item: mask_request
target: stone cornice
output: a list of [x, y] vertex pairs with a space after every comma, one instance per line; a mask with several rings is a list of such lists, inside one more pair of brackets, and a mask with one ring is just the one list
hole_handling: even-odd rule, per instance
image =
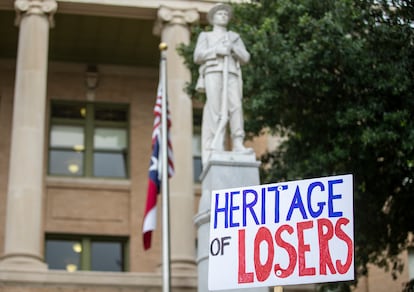
[[16, 17], [15, 24], [18, 26], [20, 23], [23, 14], [29, 15], [30, 14], [37, 14], [41, 15], [44, 14], [48, 16], [50, 26], [53, 27], [54, 23], [53, 16], [57, 9], [57, 4], [56, 0], [15, 0], [14, 5], [16, 12]]
[[157, 19], [154, 28], [154, 34], [160, 35], [161, 31], [163, 25], [167, 24], [168, 25], [188, 25], [193, 24], [199, 21], [200, 15], [198, 11], [194, 8], [184, 9], [174, 8], [168, 7], [164, 5], [161, 5], [157, 13]]

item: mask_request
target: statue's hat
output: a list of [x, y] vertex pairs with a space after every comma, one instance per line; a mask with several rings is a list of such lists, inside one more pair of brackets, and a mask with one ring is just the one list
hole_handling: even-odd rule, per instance
[[226, 10], [228, 13], [229, 19], [231, 19], [233, 12], [233, 10], [231, 6], [227, 4], [221, 3], [217, 3], [210, 9], [207, 15], [207, 18], [210, 24], [213, 24], [213, 18], [215, 13], [220, 10]]

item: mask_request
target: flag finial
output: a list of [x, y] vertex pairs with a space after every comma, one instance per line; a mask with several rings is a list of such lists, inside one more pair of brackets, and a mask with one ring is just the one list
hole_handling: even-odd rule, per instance
[[159, 47], [160, 51], [164, 51], [168, 49], [168, 45], [166, 43], [162, 42], [159, 44]]

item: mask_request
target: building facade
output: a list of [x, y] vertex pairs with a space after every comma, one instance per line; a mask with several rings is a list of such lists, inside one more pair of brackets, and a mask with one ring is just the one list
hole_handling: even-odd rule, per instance
[[193, 218], [196, 213], [199, 193], [198, 175], [200, 170], [199, 134], [198, 115], [193, 120], [193, 108], [200, 109], [183, 90], [191, 76], [175, 48], [180, 44], [190, 42], [190, 25], [205, 21], [206, 13], [216, 1], [95, 0], [91, 1], [79, 0], [0, 0], [0, 134], [0, 291], [160, 291], [162, 284], [161, 235], [160, 218], [150, 251], [143, 250], [141, 230], [146, 198], [154, 107], [159, 77], [159, 42], [168, 43], [167, 58], [168, 90], [172, 120], [172, 132], [176, 173], [170, 181], [171, 261], [172, 286], [174, 291], [195, 291], [197, 287], [196, 260], [196, 239]]
[[[159, 76], [159, 42], [168, 43], [168, 90], [173, 127], [172, 132], [176, 174], [170, 181], [171, 235], [171, 270], [173, 291], [197, 291], [196, 252], [197, 244], [193, 219], [198, 209], [200, 161], [199, 104], [188, 96], [183, 89], [191, 76], [175, 48], [180, 44], [190, 42], [190, 25], [206, 21], [206, 13], [217, 0], [0, 0], [0, 291], [61, 292], [123, 291], [161, 291], [162, 276], [160, 211], [157, 230], [153, 235], [153, 247], [148, 251], [143, 250], [141, 230], [146, 197], [154, 106]], [[252, 145], [258, 155], [275, 142], [265, 135], [253, 141]], [[287, 287], [284, 291], [315, 291], [314, 285]]]

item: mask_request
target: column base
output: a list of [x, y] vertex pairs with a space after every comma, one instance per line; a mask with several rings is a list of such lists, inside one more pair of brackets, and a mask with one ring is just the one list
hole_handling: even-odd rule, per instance
[[178, 275], [192, 273], [196, 274], [196, 265], [194, 259], [171, 259], [171, 272], [173, 275], [176, 274]]
[[[171, 257], [170, 262], [170, 269], [171, 275], [176, 276], [180, 276], [184, 275], [195, 274], [196, 276], [196, 268], [197, 270], [196, 264], [194, 259], [186, 259], [182, 258], [178, 259], [179, 258], [172, 259]], [[162, 272], [162, 264], [160, 264], [157, 268], [157, 272]]]
[[44, 271], [48, 270], [48, 266], [41, 258], [35, 255], [29, 254], [24, 254], [20, 253], [18, 254], [10, 254], [3, 256], [0, 260], [0, 270], [31, 270]]

